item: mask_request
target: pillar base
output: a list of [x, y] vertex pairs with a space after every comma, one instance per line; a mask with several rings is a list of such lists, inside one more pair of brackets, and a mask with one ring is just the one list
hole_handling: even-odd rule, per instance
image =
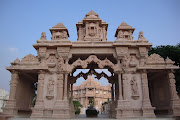
[[43, 100], [37, 100], [35, 106], [35, 107], [30, 108], [32, 109], [32, 113], [30, 117], [33, 118], [43, 118], [44, 114], [44, 104]]
[[154, 111], [155, 108], [153, 107], [144, 107], [142, 108], [143, 112], [143, 117], [151, 118], [155, 118], [156, 117]]
[[8, 100], [5, 106], [6, 107], [1, 108], [3, 109], [3, 114], [8, 115], [14, 116], [18, 114], [18, 111], [16, 107], [16, 100]]
[[133, 108], [130, 108], [130, 102], [126, 100], [118, 100], [118, 106], [116, 110], [117, 112], [116, 117], [117, 119], [122, 118], [130, 118], [134, 117]]
[[177, 99], [173, 100], [171, 100], [171, 103], [170, 103], [172, 107], [171, 108], [169, 112], [169, 114], [172, 114], [174, 116], [180, 116], [179, 112], [180, 114], [180, 101]]
[[44, 112], [44, 108], [30, 108], [32, 109], [32, 113], [30, 117], [31, 118], [43, 118], [44, 115], [43, 110]]
[[53, 113], [52, 118], [59, 119], [70, 119], [70, 113], [69, 102], [65, 100], [58, 100], [57, 102], [56, 100], [55, 107], [53, 110]]

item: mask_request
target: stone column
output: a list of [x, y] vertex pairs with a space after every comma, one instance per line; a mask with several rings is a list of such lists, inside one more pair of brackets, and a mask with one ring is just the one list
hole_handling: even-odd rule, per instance
[[133, 109], [131, 107], [129, 99], [129, 93], [128, 95], [129, 91], [130, 81], [129, 82], [127, 74], [123, 74], [122, 76], [123, 84], [123, 98], [124, 96], [123, 105], [124, 105], [122, 111], [122, 117], [134, 117]]
[[170, 102], [170, 109], [169, 113], [173, 115], [174, 116], [180, 116], [179, 112], [180, 114], [180, 101], [177, 94], [175, 83], [175, 78], [174, 80], [175, 77], [173, 73], [173, 71], [170, 71], [168, 74], [169, 81], [170, 85], [169, 83], [171, 97]]
[[16, 102], [16, 97], [17, 87], [19, 79], [19, 77], [18, 72], [13, 70], [11, 73], [12, 75], [11, 76], [10, 89], [9, 98], [4, 108], [3, 109], [3, 114], [14, 115], [18, 114], [17, 113]]
[[142, 103], [143, 117], [155, 117], [154, 110], [156, 108], [152, 107], [149, 97], [149, 91], [148, 82], [147, 75], [146, 71], [143, 71], [141, 75], [142, 85], [142, 93], [143, 99]]
[[121, 73], [118, 74], [118, 78], [119, 90], [119, 100], [123, 100], [122, 95], [122, 86], [121, 82], [122, 84], [121, 77]]
[[67, 83], [68, 75], [69, 74], [65, 73], [64, 86], [64, 100], [67, 101]]
[[43, 91], [44, 83], [45, 75], [45, 71], [40, 70], [39, 72], [38, 79], [37, 93], [37, 97], [36, 101], [35, 106], [36, 107], [32, 108], [32, 113], [31, 118], [34, 118], [43, 117], [43, 109], [44, 107], [43, 102], [44, 104], [43, 99]]
[[57, 85], [57, 100], [59, 101], [63, 100], [63, 84], [64, 76], [61, 72], [59, 75], [58, 73], [58, 77], [57, 80], [58, 78]]

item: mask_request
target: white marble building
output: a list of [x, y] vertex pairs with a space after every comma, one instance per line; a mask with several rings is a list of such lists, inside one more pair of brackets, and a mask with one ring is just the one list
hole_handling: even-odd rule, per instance
[[4, 90], [0, 88], [0, 114], [2, 111], [2, 107], [4, 107], [7, 100], [8, 100], [9, 96], [9, 92]]

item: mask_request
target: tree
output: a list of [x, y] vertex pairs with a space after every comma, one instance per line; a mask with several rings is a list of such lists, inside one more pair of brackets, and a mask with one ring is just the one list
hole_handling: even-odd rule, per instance
[[[175, 62], [174, 66], [175, 65], [179, 66], [180, 64], [180, 42], [179, 44], [174, 46], [170, 45], [163, 46], [151, 47], [149, 51], [149, 55], [150, 55], [154, 53], [158, 54], [165, 59], [168, 57], [173, 61]], [[180, 69], [176, 70], [175, 72], [176, 88], [177, 91], [180, 95]]]
[[80, 109], [82, 106], [80, 102], [75, 100], [73, 100], [74, 107], [75, 113], [76, 114], [80, 114], [81, 110], [80, 112]]

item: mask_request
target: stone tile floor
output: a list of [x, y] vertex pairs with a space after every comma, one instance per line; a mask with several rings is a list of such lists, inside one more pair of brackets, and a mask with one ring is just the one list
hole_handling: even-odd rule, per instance
[[[85, 114], [80, 114], [82, 115], [79, 115], [72, 119], [68, 119], [70, 120], [112, 120], [115, 118], [109, 118], [108, 116], [104, 115], [98, 115], [98, 117], [94, 118], [87, 118]], [[169, 119], [167, 115], [166, 117], [151, 118], [123, 118], [118, 120], [180, 120], [180, 119], [170, 118]], [[63, 119], [32, 119], [28, 118], [27, 118], [23, 117], [25, 118], [10, 118], [6, 120], [61, 120]], [[4, 120], [6, 119], [4, 119], [1, 117], [0, 116], [0, 120]], [[66, 119], [64, 119], [64, 120], [68, 120]]]

